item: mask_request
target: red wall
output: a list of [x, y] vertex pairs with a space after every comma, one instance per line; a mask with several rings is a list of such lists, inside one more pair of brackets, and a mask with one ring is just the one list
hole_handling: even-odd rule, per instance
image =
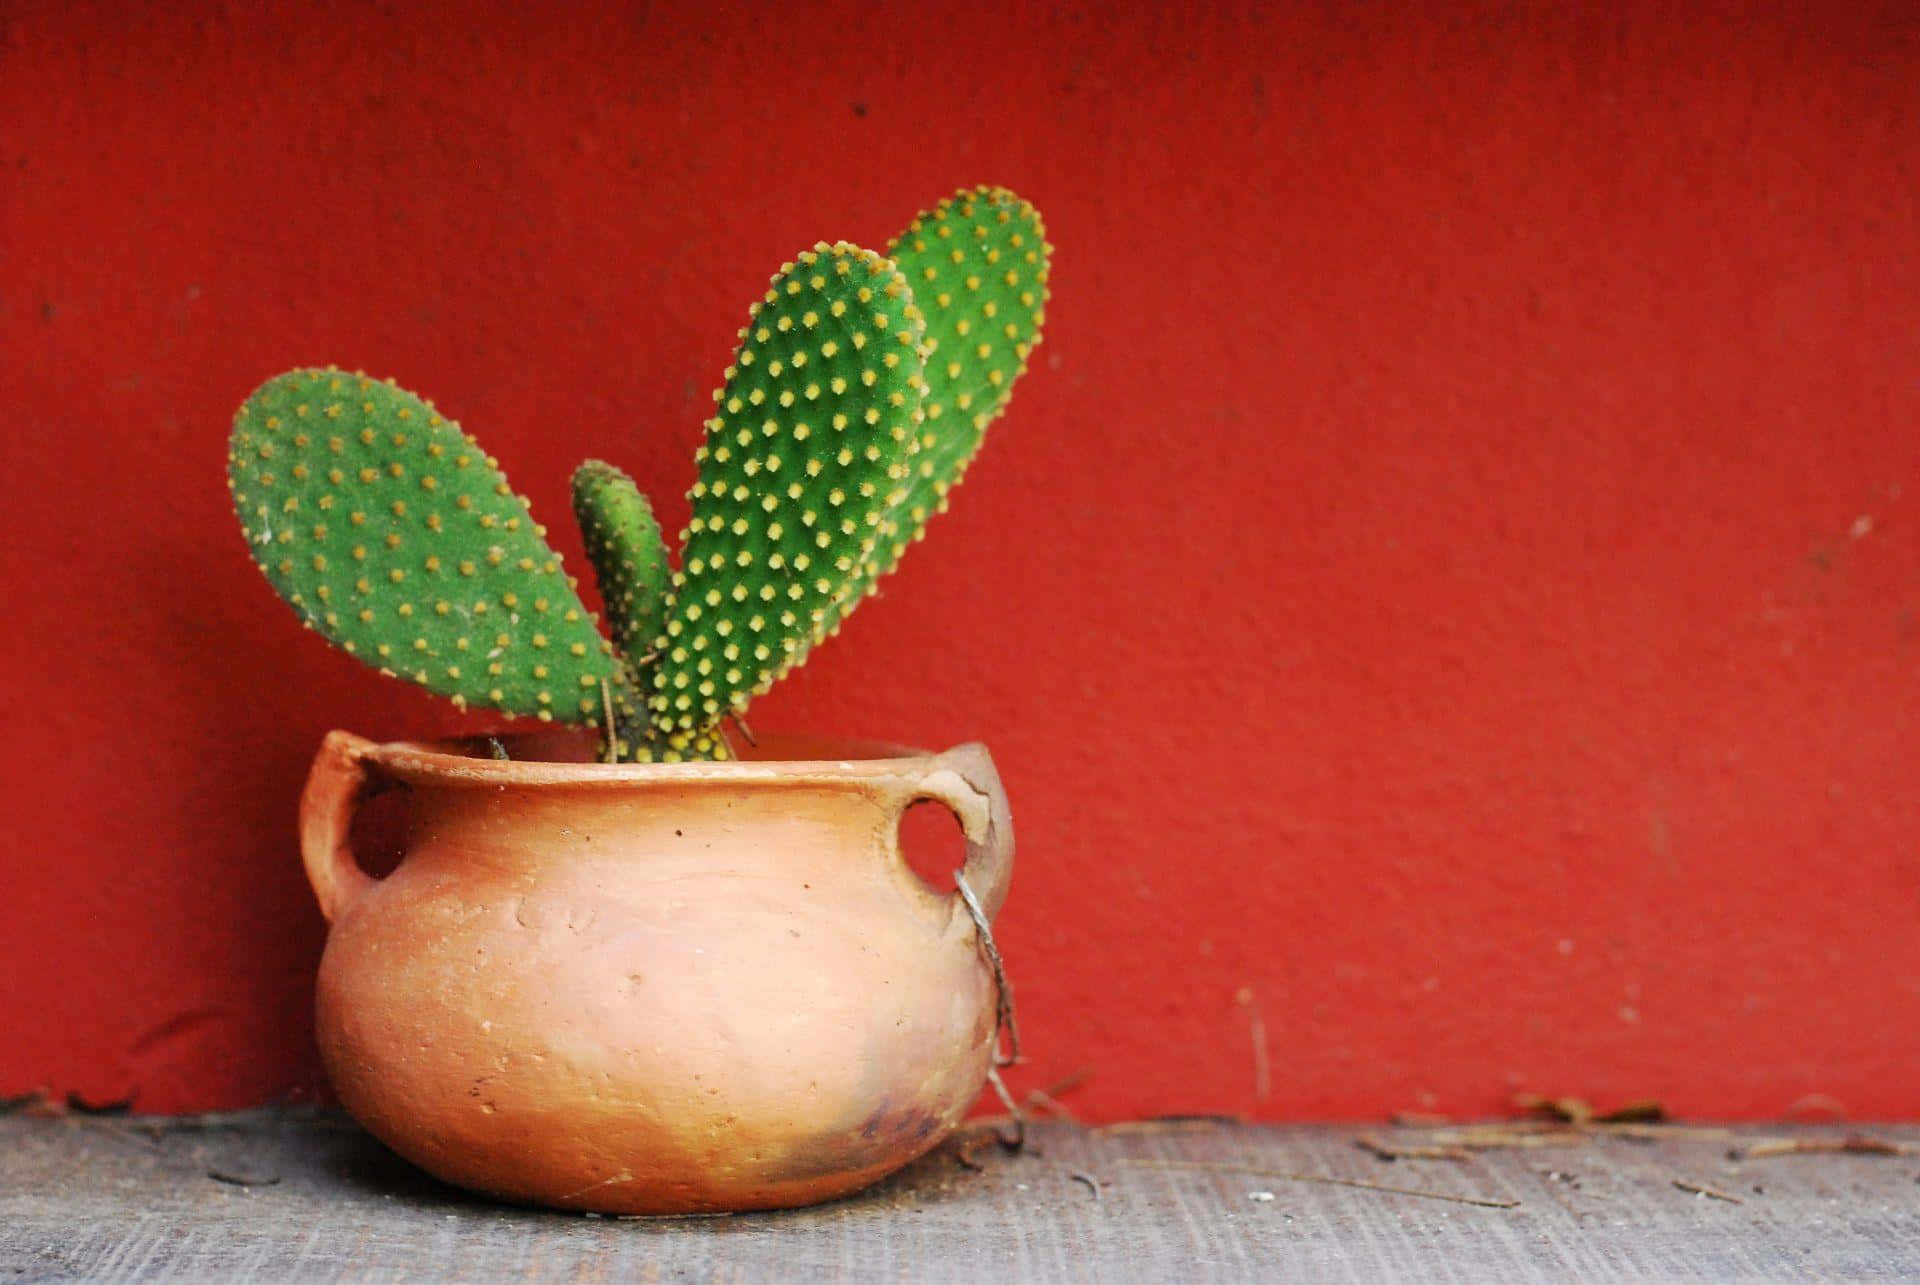
[[[1920, 1113], [1920, 29], [1909, 6], [1825, 4], [1703, 16], [1700, 6], [1430, 7], [1226, 11], [913, 5], [600, 7], [565, 21], [344, 2], [272, 18], [254, 6], [13, 4], [0, 8], [0, 460], [5, 497], [6, 838], [0, 894], [0, 1094], [43, 1086], [170, 1111], [314, 1093], [308, 993], [322, 934], [291, 845], [292, 812], [309, 754], [332, 725], [384, 737], [454, 728], [451, 711], [331, 653], [274, 599], [243, 553], [223, 490], [224, 437], [233, 407], [262, 377], [300, 362], [369, 367], [437, 398], [489, 444], [577, 562], [564, 479], [591, 452], [622, 462], [679, 522], [702, 414], [747, 303], [786, 256], [824, 236], [875, 242], [960, 183], [1005, 182], [1042, 207], [1058, 250], [1048, 341], [952, 510], [841, 637], [755, 709], [757, 726], [993, 748], [1014, 793], [1022, 862], [1002, 928], [1032, 1059], [1017, 1087], [1092, 1072], [1072, 1101], [1089, 1117], [1214, 1110], [1284, 1117], [1501, 1109], [1516, 1090], [1662, 1099], [1687, 1114], [1771, 1115], [1816, 1092], [1863, 1116]], [[1268, 1042], [1269, 1093], [1256, 1085], [1255, 1014]]]

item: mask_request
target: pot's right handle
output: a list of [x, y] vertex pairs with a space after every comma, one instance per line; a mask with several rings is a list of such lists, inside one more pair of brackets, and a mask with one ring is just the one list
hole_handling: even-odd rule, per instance
[[328, 734], [315, 758], [300, 802], [299, 817], [301, 848], [306, 872], [323, 916], [331, 923], [336, 921], [377, 881], [360, 869], [349, 840], [352, 821], [369, 783], [369, 757], [377, 743], [337, 729]]
[[943, 804], [957, 817], [965, 837], [967, 854], [961, 873], [989, 921], [995, 916], [1006, 898], [1012, 871], [1014, 843], [1009, 803], [996, 769], [985, 746], [971, 742], [937, 754], [915, 788], [912, 800], [929, 799]]

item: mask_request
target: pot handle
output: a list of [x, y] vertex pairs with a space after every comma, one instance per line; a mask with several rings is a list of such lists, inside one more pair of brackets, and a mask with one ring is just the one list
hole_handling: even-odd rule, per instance
[[351, 823], [369, 783], [369, 757], [377, 743], [337, 729], [326, 736], [310, 770], [299, 808], [300, 841], [305, 870], [323, 915], [329, 923], [337, 921], [364, 892], [378, 881], [361, 870], [349, 842]]
[[903, 807], [923, 799], [939, 802], [956, 815], [965, 836], [967, 856], [961, 872], [989, 921], [997, 914], [1006, 897], [1012, 871], [1014, 842], [1009, 803], [992, 759], [984, 745], [970, 742], [936, 755]]

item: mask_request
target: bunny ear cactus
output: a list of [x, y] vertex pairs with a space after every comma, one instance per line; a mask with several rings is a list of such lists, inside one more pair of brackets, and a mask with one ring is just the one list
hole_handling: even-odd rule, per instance
[[[1003, 187], [963, 190], [915, 219], [890, 247], [896, 275], [886, 278], [885, 305], [899, 310], [920, 339], [918, 361], [902, 352], [886, 372], [903, 379], [904, 388], [867, 380], [870, 403], [862, 412], [870, 424], [896, 435], [899, 411], [908, 412], [903, 475], [877, 441], [866, 448], [873, 463], [888, 465], [886, 482], [872, 478], [866, 499], [885, 498], [877, 521], [870, 506], [858, 513], [859, 525], [873, 527], [872, 543], [800, 564], [802, 573], [820, 568], [809, 610], [794, 609], [801, 596], [791, 582], [774, 631], [765, 612], [747, 614], [746, 653], [727, 620], [729, 644], [713, 657], [714, 637], [695, 634], [690, 645], [675, 634], [658, 641], [672, 659], [657, 676], [653, 720], [669, 740], [669, 757], [684, 752], [687, 734], [741, 711], [749, 699], [803, 661], [813, 645], [834, 631], [924, 530], [976, 455], [989, 424], [1002, 412], [1041, 335], [1049, 274], [1050, 248], [1037, 210]], [[719, 481], [708, 477], [715, 441], [730, 430], [725, 415], [710, 421], [701, 479], [691, 494], [696, 514], [687, 536], [688, 568], [711, 572], [712, 560], [693, 558], [694, 539], [718, 520], [709, 509]], [[772, 605], [783, 589], [766, 581], [753, 584], [750, 560], [728, 571], [728, 598]], [[737, 409], [738, 358], [717, 398], [730, 414], [753, 416], [763, 402]], [[789, 317], [779, 315], [770, 329], [755, 312], [754, 338], [792, 335]], [[767, 294], [766, 305], [795, 297], [792, 267]], [[775, 504], [779, 499], [735, 480], [729, 492]], [[755, 444], [736, 429], [737, 451], [722, 439], [720, 464]], [[771, 417], [761, 424], [770, 442], [782, 434]], [[812, 426], [802, 417], [795, 422], [803, 445]], [[751, 471], [760, 459], [750, 455], [739, 467]], [[778, 537], [789, 525], [776, 520], [769, 527]], [[776, 450], [764, 457], [777, 468], [783, 460]], [[823, 550], [826, 534], [807, 528]], [[889, 324], [884, 309], [876, 325]], [[893, 336], [904, 347], [908, 333]]]
[[572, 479], [572, 507], [599, 584], [620, 664], [620, 681], [609, 686], [605, 752], [614, 761], [633, 759], [636, 747], [652, 739], [636, 697], [641, 691], [640, 670], [652, 671], [652, 643], [661, 626], [670, 575], [667, 554], [650, 503], [623, 471], [600, 460], [588, 460], [577, 468]]
[[306, 624], [366, 662], [469, 705], [600, 726], [607, 758], [645, 762], [728, 757], [721, 723], [803, 660], [870, 592], [948, 499], [1041, 338], [1051, 254], [1038, 213], [1008, 190], [966, 189], [915, 219], [883, 255], [845, 243], [819, 244], [783, 268], [751, 311], [704, 433], [677, 570], [671, 569], [651, 507], [627, 475], [600, 460], [584, 463], [572, 477], [572, 500], [614, 636], [604, 640], [528, 510], [487, 455], [430, 404], [391, 384], [332, 369], [295, 371], [267, 382], [239, 410], [229, 446], [230, 490], [254, 559]]
[[1042, 334], [1051, 253], [1037, 210], [1002, 187], [964, 190], [915, 219], [888, 249], [910, 284], [927, 323], [927, 395], [921, 447], [907, 496], [892, 517], [874, 572], [877, 577], [893, 568], [909, 543], [922, 537], [928, 518], [946, 508], [948, 493], [958, 484], [982, 444], [987, 426], [1002, 413]]
[[493, 707], [511, 714], [579, 721], [602, 707], [601, 682], [617, 676], [613, 656], [522, 499], [477, 444], [429, 403], [391, 384], [333, 369], [304, 369], [267, 381], [238, 410], [230, 439], [229, 485], [249, 548], [268, 580], [309, 626], [363, 661], [467, 705]]
[[818, 246], [784, 268], [752, 310], [697, 458], [701, 466], [665, 629], [655, 645], [663, 659], [654, 677], [653, 722], [675, 743], [708, 730], [800, 662], [869, 571], [888, 514], [905, 497], [909, 460], [918, 447], [925, 392], [922, 320], [904, 278], [889, 259], [842, 243]]
[[601, 461], [591, 459], [577, 468], [572, 480], [573, 511], [584, 536], [586, 554], [594, 566], [617, 649], [623, 657], [641, 657], [651, 645], [662, 624], [669, 579], [668, 560], [657, 521], [646, 498], [624, 472]]

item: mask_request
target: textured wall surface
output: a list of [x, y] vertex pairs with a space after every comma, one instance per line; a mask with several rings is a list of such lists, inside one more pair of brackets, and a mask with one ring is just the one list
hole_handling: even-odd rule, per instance
[[584, 5], [564, 23], [507, 6], [72, 5], [0, 4], [0, 479], [5, 492], [5, 847], [0, 849], [0, 1094], [38, 1087], [175, 1111], [315, 1093], [309, 990], [323, 931], [292, 850], [292, 812], [309, 756], [329, 726], [389, 737], [460, 727], [451, 710], [332, 653], [276, 602], [242, 551], [223, 483], [231, 411], [262, 377], [310, 361], [369, 368], [434, 396], [494, 451], [577, 566], [565, 477], [589, 453], [621, 462], [679, 524], [701, 420], [747, 304], [785, 257], [825, 236], [880, 243], [917, 209], [964, 183], [1007, 183], [1042, 207], [1058, 250], [1048, 340], [952, 509], [840, 637], [756, 708], [755, 725], [936, 745], [988, 741], [1014, 793], [1022, 862], [1002, 925], [1031, 1057], [1018, 1086], [1090, 1071], [1072, 1101], [1089, 1116], [1229, 1110], [1276, 1118], [1499, 1109], [1516, 1090], [1662, 1099], [1689, 1114], [1769, 1115], [1819, 1093], [1860, 1114], [1920, 1116], [1920, 28], [1910, 7], [1538, 6], [1236, 8], [968, 5]]

